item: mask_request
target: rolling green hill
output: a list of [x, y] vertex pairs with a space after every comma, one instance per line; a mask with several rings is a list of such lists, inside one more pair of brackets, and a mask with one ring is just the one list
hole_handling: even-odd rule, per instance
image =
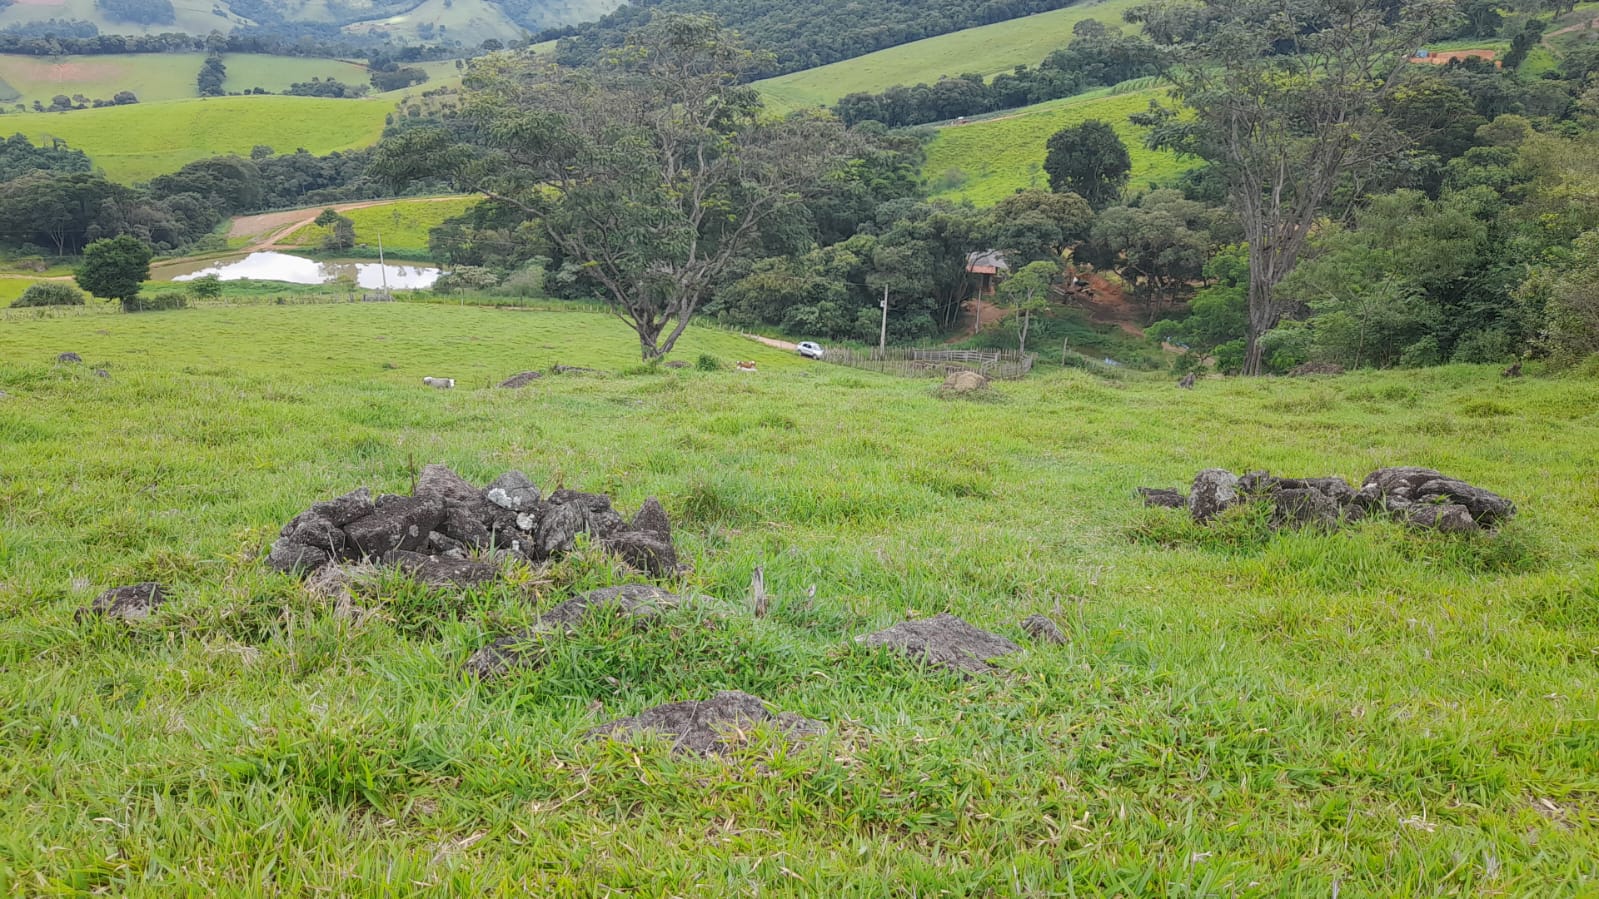
[[[82, 95], [92, 99], [109, 99], [117, 92], [127, 90], [136, 94], [142, 103], [198, 97], [196, 78], [205, 57], [203, 53], [177, 53], [44, 57], [9, 54], [0, 55], [0, 80], [12, 89], [4, 94], [4, 102], [31, 104], [35, 99], [47, 105], [54, 95]], [[368, 76], [364, 65], [340, 60], [258, 54], [228, 54], [223, 57], [227, 72], [224, 90], [241, 92], [257, 87], [278, 93], [296, 82], [333, 78], [352, 84], [366, 84]]]
[[1070, 41], [1074, 24], [1089, 18], [1114, 25], [1122, 24], [1122, 13], [1136, 4], [1136, 0], [1101, 0], [913, 42], [840, 62], [757, 82], [769, 107], [780, 112], [812, 106], [829, 105], [849, 93], [879, 91], [897, 84], [932, 83], [942, 76], [973, 72], [991, 76], [1023, 64], [1034, 65]]
[[1143, 142], [1147, 131], [1128, 122], [1128, 115], [1146, 109], [1150, 101], [1163, 95], [1159, 87], [1116, 93], [1116, 87], [940, 129], [928, 148], [924, 173], [933, 184], [936, 195], [954, 199], [967, 199], [986, 206], [1017, 190], [1032, 187], [1048, 188], [1048, 180], [1041, 170], [1047, 138], [1061, 128], [1095, 118], [1109, 123], [1127, 145], [1133, 165], [1129, 187], [1135, 190], [1182, 173], [1192, 165], [1169, 152], [1145, 149]]
[[277, 96], [250, 96], [181, 100], [15, 118], [16, 126], [37, 143], [59, 138], [88, 154], [96, 166], [116, 181], [135, 182], [177, 169], [188, 162], [214, 155], [230, 153], [247, 154], [254, 145], [267, 144], [283, 154], [303, 148], [316, 154], [367, 146], [377, 140], [393, 107], [391, 99], [344, 100]]
[[[446, 219], [460, 214], [481, 198], [474, 196], [409, 199], [346, 210], [340, 213], [354, 222], [357, 243], [372, 245], [381, 237], [384, 247], [391, 252], [412, 254], [425, 253], [429, 250], [428, 232]], [[324, 236], [324, 229], [314, 225], [307, 225], [285, 238], [282, 243], [292, 246], [318, 247]]]

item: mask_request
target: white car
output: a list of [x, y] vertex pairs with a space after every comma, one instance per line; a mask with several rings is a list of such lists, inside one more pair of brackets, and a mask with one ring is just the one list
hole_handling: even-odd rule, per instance
[[796, 350], [800, 355], [809, 359], [821, 359], [824, 354], [822, 347], [817, 343], [809, 341], [801, 342], [796, 345]]

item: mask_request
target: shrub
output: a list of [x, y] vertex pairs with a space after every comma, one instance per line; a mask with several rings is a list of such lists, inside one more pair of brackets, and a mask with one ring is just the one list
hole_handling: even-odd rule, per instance
[[67, 282], [41, 281], [30, 285], [17, 300], [12, 303], [12, 307], [80, 306], [85, 304], [85, 295], [79, 290]]
[[483, 291], [491, 289], [499, 285], [499, 277], [488, 269], [475, 266], [460, 266], [438, 277], [432, 288], [437, 293], [449, 293], [466, 290], [475, 291]]
[[721, 370], [723, 366], [720, 360], [713, 355], [701, 353], [695, 363], [695, 369], [704, 372], [712, 372]]
[[223, 294], [223, 287], [220, 278], [215, 274], [211, 274], [193, 280], [190, 285], [190, 291], [196, 299], [217, 299]]

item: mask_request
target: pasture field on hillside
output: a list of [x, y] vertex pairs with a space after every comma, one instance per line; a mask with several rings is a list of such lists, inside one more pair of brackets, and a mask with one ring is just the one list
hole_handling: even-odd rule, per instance
[[317, 154], [374, 144], [383, 131], [385, 117], [393, 110], [392, 100], [379, 98], [351, 100], [274, 96], [246, 96], [185, 100], [20, 117], [15, 123], [36, 143], [59, 137], [89, 155], [93, 163], [115, 181], [136, 182], [176, 170], [190, 161], [230, 152], [247, 156], [254, 145], [265, 144], [284, 154], [302, 148]]
[[103, 34], [146, 34], [166, 32], [184, 32], [203, 35], [215, 30], [227, 31], [242, 21], [236, 16], [218, 16], [213, 13], [220, 5], [212, 0], [173, 0], [174, 22], [147, 26], [115, 20], [103, 14], [96, 0], [22, 0], [0, 9], [0, 27], [52, 19], [88, 21], [97, 26]]
[[912, 85], [970, 72], [989, 76], [1014, 69], [1018, 65], [1036, 65], [1052, 52], [1069, 44], [1074, 24], [1089, 18], [1129, 30], [1136, 27], [1123, 24], [1122, 13], [1136, 5], [1135, 0], [1099, 0], [917, 41], [851, 59], [755, 83], [770, 108], [780, 112], [833, 103], [849, 93], [879, 91], [897, 84]]
[[[448, 218], [459, 215], [480, 198], [476, 197], [451, 197], [402, 200], [348, 210], [340, 213], [355, 222], [356, 242], [375, 246], [380, 234], [386, 250], [405, 254], [425, 254], [429, 251], [428, 232]], [[311, 224], [291, 234], [283, 243], [293, 246], [320, 246], [325, 230]]]
[[[202, 53], [171, 53], [44, 57], [0, 53], [0, 79], [13, 90], [6, 92], [5, 102], [30, 104], [36, 99], [48, 106], [53, 96], [81, 94], [89, 98], [109, 100], [122, 89], [134, 92], [142, 103], [198, 97], [196, 79], [205, 57]], [[257, 54], [226, 54], [223, 61], [227, 69], [226, 90], [242, 92], [257, 87], [279, 93], [295, 82], [333, 78], [352, 84], [367, 84], [368, 75], [364, 65], [339, 60]]]
[[1047, 139], [1059, 129], [1095, 118], [1110, 124], [1128, 147], [1132, 168], [1128, 189], [1134, 191], [1146, 190], [1150, 183], [1172, 179], [1193, 165], [1169, 152], [1150, 150], [1143, 143], [1148, 130], [1129, 123], [1128, 115], [1147, 109], [1151, 100], [1164, 96], [1160, 88], [1150, 88], [1115, 94], [1113, 88], [1037, 105], [962, 124], [941, 128], [928, 146], [923, 172], [940, 198], [969, 199], [980, 206], [992, 204], [1019, 189], [1034, 187], [1048, 189], [1048, 178], [1042, 169]]
[[[1599, 381], [1590, 374], [1504, 380], [1484, 366], [1317, 378], [1207, 381], [1181, 392], [1166, 377], [1109, 380], [1058, 368], [996, 389], [990, 402], [939, 399], [929, 384], [806, 362], [724, 332], [690, 329], [677, 356], [756, 360], [759, 372], [636, 369], [636, 344], [610, 316], [400, 304], [244, 307], [0, 322], [0, 893], [450, 895], [1587, 895], [1599, 880], [1599, 459]], [[406, 493], [419, 466], [438, 461], [481, 483], [516, 467], [541, 485], [611, 492], [627, 513], [660, 496], [689, 569], [669, 586], [703, 597], [641, 632], [599, 620], [553, 642], [543, 667], [483, 685], [460, 674], [468, 654], [571, 594], [631, 577], [593, 549], [478, 589], [432, 594], [394, 578], [344, 608], [263, 567], [260, 552], [297, 510], [360, 485]], [[1247, 514], [1202, 531], [1175, 512], [1140, 508], [1135, 485], [1178, 486], [1207, 466], [1351, 477], [1391, 464], [1431, 465], [1514, 498], [1521, 514], [1495, 536], [1424, 535], [1372, 520], [1336, 534], [1270, 533]], [[723, 759], [673, 755], [662, 741], [585, 741], [589, 727], [667, 701], [703, 698], [736, 688], [825, 723], [827, 733], [797, 746], [758, 726]], [[855, 635], [946, 610], [1024, 645], [997, 674], [960, 681], [855, 643]], [[103, 587], [148, 579], [170, 585], [170, 602], [132, 625], [73, 618]], [[480, 389], [514, 372], [559, 363], [609, 369], [610, 375], [550, 375], [520, 391]], [[1037, 612], [1061, 624], [1066, 646], [1028, 643], [1016, 622]], [[764, 564], [771, 614], [753, 619], [747, 596], [753, 567]], [[424, 389], [422, 375], [459, 377], [454, 391]], [[56, 365], [68, 349], [88, 364]]]

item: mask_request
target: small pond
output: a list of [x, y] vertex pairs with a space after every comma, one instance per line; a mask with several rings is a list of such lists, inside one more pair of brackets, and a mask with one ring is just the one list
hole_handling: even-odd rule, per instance
[[256, 252], [244, 257], [158, 266], [153, 273], [156, 278], [182, 282], [213, 274], [226, 281], [247, 279], [305, 284], [331, 283], [353, 273], [359, 288], [376, 289], [384, 286], [385, 274], [388, 287], [394, 289], [417, 289], [430, 287], [441, 273], [437, 267], [405, 265], [381, 265], [371, 262], [347, 261], [318, 261], [280, 252]]

